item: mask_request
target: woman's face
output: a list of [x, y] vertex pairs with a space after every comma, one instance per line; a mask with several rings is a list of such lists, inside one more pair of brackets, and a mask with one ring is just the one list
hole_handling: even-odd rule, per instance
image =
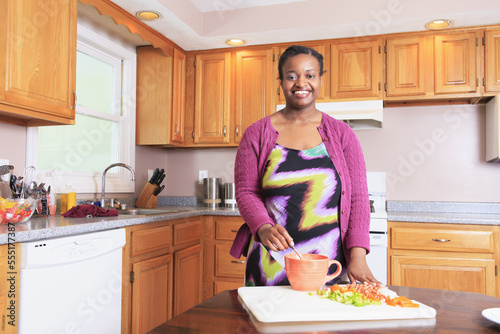
[[320, 75], [320, 66], [318, 61], [314, 56], [305, 54], [299, 54], [286, 60], [283, 64], [283, 78], [281, 82], [281, 86], [288, 106], [301, 109], [314, 105], [317, 97], [321, 88], [322, 78]]

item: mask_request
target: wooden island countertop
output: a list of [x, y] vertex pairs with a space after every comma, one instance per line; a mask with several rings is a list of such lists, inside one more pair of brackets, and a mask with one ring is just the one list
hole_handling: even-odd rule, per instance
[[270, 324], [260, 323], [252, 318], [243, 307], [239, 299], [237, 290], [227, 290], [220, 293], [183, 313], [151, 331], [150, 334], [177, 333], [317, 333], [394, 333], [500, 333], [500, 326], [482, 316], [482, 310], [490, 308], [500, 308], [500, 299], [476, 293], [460, 292], [455, 291], [389, 286], [390, 290], [394, 291], [398, 294], [420, 302], [436, 309], [437, 314], [435, 319], [421, 319], [344, 322], [296, 322], [276, 324]]

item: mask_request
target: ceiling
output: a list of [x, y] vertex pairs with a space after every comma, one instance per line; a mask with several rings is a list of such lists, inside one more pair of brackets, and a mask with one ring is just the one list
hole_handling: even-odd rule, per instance
[[230, 38], [242, 38], [250, 45], [291, 42], [371, 35], [425, 30], [424, 24], [433, 19], [448, 19], [452, 21], [452, 27], [464, 27], [480, 25], [500, 24], [500, 1], [496, 0], [471, 1], [467, 0], [444, 0], [440, 1], [430, 0], [363, 0], [351, 1], [323, 0], [137, 0], [110, 0], [132, 14], [142, 10], [151, 10], [159, 12], [162, 16], [158, 21], [144, 22], [187, 51], [228, 47], [224, 42]]

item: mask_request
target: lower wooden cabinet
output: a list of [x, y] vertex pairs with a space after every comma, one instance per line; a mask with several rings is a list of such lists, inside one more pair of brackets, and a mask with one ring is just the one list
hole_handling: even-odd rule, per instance
[[204, 284], [204, 299], [208, 298], [222, 291], [234, 289], [244, 286], [244, 280], [246, 264], [246, 258], [242, 256], [240, 259], [233, 258], [229, 253], [232, 244], [238, 230], [244, 222], [240, 216], [207, 216], [204, 225], [207, 229], [204, 235], [204, 243], [205, 247], [204, 258], [205, 273]]
[[389, 270], [390, 276], [389, 284], [403, 286], [473, 292], [499, 297], [499, 282], [497, 274], [497, 268], [499, 261], [498, 239], [500, 230], [498, 226], [416, 223], [395, 222], [389, 222], [390, 246], [388, 253], [390, 266]]
[[203, 258], [203, 248], [201, 235], [202, 227], [200, 217], [193, 217], [131, 226], [126, 228], [126, 235], [127, 241], [123, 251], [122, 314], [122, 333], [132, 334], [139, 334], [146, 333], [170, 319], [174, 316], [202, 302]]

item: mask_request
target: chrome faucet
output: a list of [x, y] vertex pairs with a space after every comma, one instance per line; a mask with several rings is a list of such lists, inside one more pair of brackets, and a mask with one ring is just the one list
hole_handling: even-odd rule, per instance
[[131, 180], [135, 182], [135, 173], [132, 167], [126, 164], [122, 163], [115, 163], [110, 165], [104, 170], [104, 171], [102, 175], [102, 190], [101, 203], [101, 207], [105, 207], [105, 202], [104, 204], [105, 198], [105, 177], [108, 170], [114, 167], [123, 167], [129, 170], [132, 174]]

